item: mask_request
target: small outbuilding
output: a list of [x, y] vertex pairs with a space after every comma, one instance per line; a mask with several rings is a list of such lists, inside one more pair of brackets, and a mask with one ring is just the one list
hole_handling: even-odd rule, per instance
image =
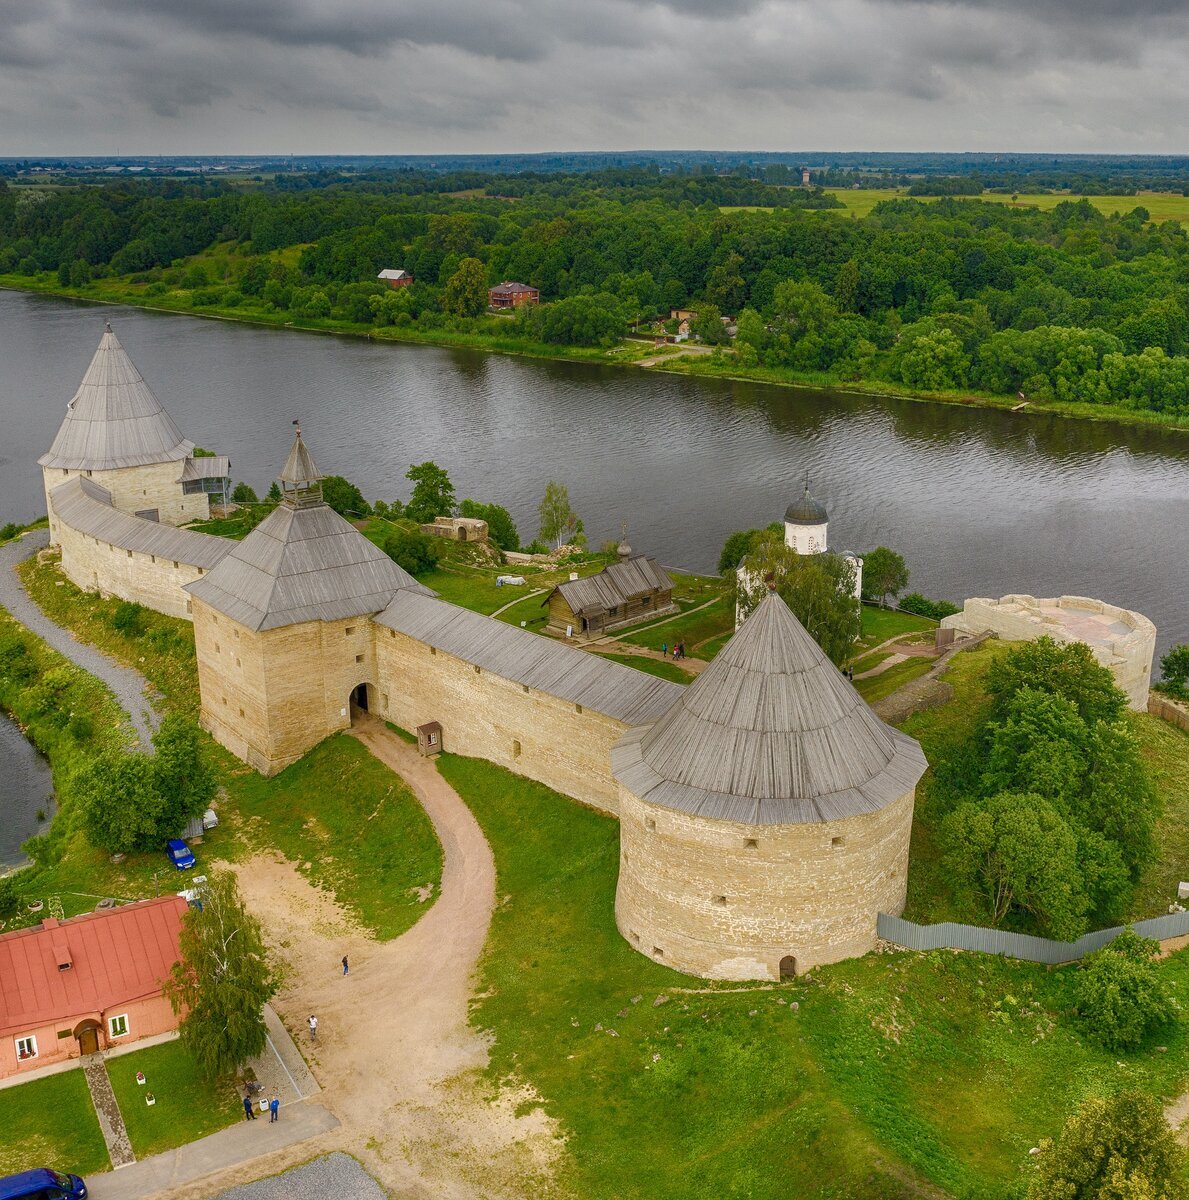
[[428, 535], [447, 538], [461, 542], [488, 542], [488, 525], [486, 521], [476, 518], [440, 516], [431, 524], [420, 525], [421, 532]]
[[391, 288], [396, 289], [409, 286], [414, 282], [413, 276], [404, 269], [384, 269], [378, 273], [377, 280], [386, 284]]
[[632, 556], [628, 554], [593, 576], [569, 580], [556, 586], [544, 602], [548, 610], [547, 631], [562, 636], [589, 639], [642, 620], [679, 611], [672, 598], [672, 580], [655, 559], [642, 555]]
[[162, 984], [179, 958], [179, 935], [187, 901], [172, 895], [64, 920], [46, 919], [40, 925], [0, 935], [0, 1079], [177, 1029], [179, 1019], [163, 993]]
[[529, 303], [535, 304], [539, 302], [539, 289], [513, 281], [504, 281], [489, 289], [489, 306], [496, 309], [513, 309]]

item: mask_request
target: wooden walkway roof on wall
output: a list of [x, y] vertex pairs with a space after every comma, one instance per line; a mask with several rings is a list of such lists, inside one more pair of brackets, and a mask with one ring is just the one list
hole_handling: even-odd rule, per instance
[[499, 676], [630, 724], [656, 720], [680, 698], [683, 687], [495, 619], [423, 594], [400, 591], [384, 611], [374, 618], [376, 622]]
[[326, 503], [300, 508], [283, 503], [241, 542], [235, 543], [214, 571], [186, 586], [186, 590], [221, 613], [252, 630], [259, 631], [315, 620], [329, 621], [380, 612], [400, 589], [411, 588], [433, 595]]
[[873, 812], [908, 794], [928, 766], [918, 742], [881, 721], [818, 646], [778, 595], [768, 595], [705, 671], [683, 693], [670, 711], [653, 724], [630, 730], [612, 750], [612, 770], [622, 786], [651, 803], [705, 817], [754, 825], [829, 821]]
[[179, 529], [125, 513], [113, 507], [110, 493], [91, 479], [76, 476], [51, 491], [53, 509], [61, 521], [72, 529], [119, 548], [208, 569], [215, 567], [236, 544], [228, 539], [190, 530]]
[[555, 590], [560, 592], [573, 613], [580, 616], [603, 611], [625, 604], [628, 600], [662, 591], [672, 591], [672, 580], [653, 558], [640, 555], [621, 562], [612, 563], [595, 575], [560, 583]]
[[195, 445], [183, 436], [121, 346], [109, 324], [74, 397], [68, 402], [66, 414], [48, 452], [37, 461], [43, 467], [82, 470], [106, 470], [183, 460], [190, 455]]

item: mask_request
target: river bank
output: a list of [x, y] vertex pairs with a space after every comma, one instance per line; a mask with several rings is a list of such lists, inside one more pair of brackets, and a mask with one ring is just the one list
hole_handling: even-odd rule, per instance
[[796, 388], [962, 407], [1008, 411], [1027, 418], [1042, 416], [1169, 431], [1181, 437], [1189, 433], [1189, 417], [1097, 404], [1050, 401], [1021, 404], [1018, 395], [997, 395], [964, 391], [921, 392], [884, 380], [859, 380], [780, 367], [743, 367], [731, 351], [682, 357], [675, 347], [671, 359], [656, 361], [656, 347], [651, 341], [625, 338], [615, 348], [577, 347], [525, 341], [517, 337], [446, 329], [423, 330], [412, 326], [378, 326], [329, 318], [314, 318], [215, 305], [194, 307], [188, 294], [176, 296], [146, 296], [143, 285], [131, 285], [120, 279], [99, 280], [81, 287], [62, 286], [49, 274], [36, 278], [0, 273], [0, 290], [21, 291], [84, 303], [129, 306], [145, 310], [260, 327], [356, 338], [379, 343], [405, 343], [561, 362], [579, 362], [714, 379], [733, 380], [777, 388]]

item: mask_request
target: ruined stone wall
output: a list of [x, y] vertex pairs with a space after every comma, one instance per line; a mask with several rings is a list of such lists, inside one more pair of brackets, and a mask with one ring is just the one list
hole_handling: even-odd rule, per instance
[[62, 552], [61, 566], [64, 574], [81, 589], [138, 603], [152, 610], [190, 620], [190, 599], [183, 587], [203, 574], [202, 568], [115, 546], [82, 533], [54, 517], [50, 523]]
[[605, 812], [618, 813], [618, 790], [610, 770], [610, 748], [626, 730], [624, 723], [493, 674], [392, 630], [377, 626], [376, 655], [381, 696], [378, 714], [409, 730], [429, 721], [441, 721], [445, 751], [486, 759]]
[[620, 789], [621, 857], [615, 909], [618, 928], [632, 947], [668, 966], [701, 977], [738, 980], [779, 978], [782, 958], [793, 956], [796, 972], [866, 953], [875, 946], [877, 912], [901, 913], [905, 902], [914, 792], [874, 813], [825, 823], [770, 826], [751, 826], [707, 819], [650, 804]]
[[47, 510], [51, 519], [51, 545], [58, 541], [50, 492], [73, 477], [84, 476], [110, 491], [114, 508], [132, 515], [144, 511], [157, 509], [159, 523], [178, 526], [210, 516], [209, 494], [202, 492], [184, 496], [179, 480], [184, 466], [182, 460], [164, 463], [102, 471], [82, 471], [71, 469], [43, 468], [43, 480], [46, 496]]

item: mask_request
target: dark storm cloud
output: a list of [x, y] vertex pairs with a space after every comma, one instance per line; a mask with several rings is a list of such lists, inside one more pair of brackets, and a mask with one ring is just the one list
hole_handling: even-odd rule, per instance
[[791, 149], [808, 147], [1185, 151], [1178, 115], [1189, 105], [1187, 0], [679, 0], [38, 0], [0, 0], [0, 153], [150, 151], [423, 152], [679, 146]]

